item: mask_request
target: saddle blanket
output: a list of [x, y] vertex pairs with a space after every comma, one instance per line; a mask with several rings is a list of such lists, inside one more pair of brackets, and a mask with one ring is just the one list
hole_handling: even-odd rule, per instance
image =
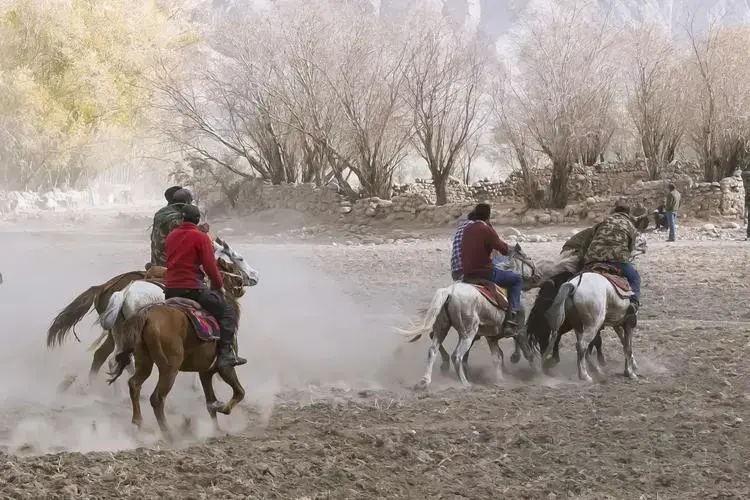
[[199, 339], [208, 342], [219, 340], [219, 325], [216, 319], [206, 311], [196, 302], [190, 299], [182, 298], [172, 298], [165, 301], [164, 304], [178, 309], [186, 314], [190, 321]]
[[501, 309], [506, 310], [508, 308], [507, 293], [503, 288], [491, 282], [485, 282], [481, 283], [467, 283], [473, 286], [493, 305]]
[[633, 294], [631, 287], [627, 280], [616, 267], [602, 264], [596, 264], [583, 271], [585, 272], [593, 272], [601, 275], [607, 279], [614, 287], [619, 296], [624, 299], [630, 298]]

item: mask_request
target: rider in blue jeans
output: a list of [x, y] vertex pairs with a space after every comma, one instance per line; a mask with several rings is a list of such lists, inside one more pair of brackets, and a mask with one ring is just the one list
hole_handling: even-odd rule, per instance
[[514, 333], [518, 327], [522, 306], [521, 302], [522, 280], [520, 275], [511, 271], [500, 270], [493, 265], [492, 252], [497, 251], [504, 255], [508, 255], [510, 249], [506, 243], [501, 240], [496, 232], [489, 223], [491, 212], [490, 205], [482, 203], [477, 205], [472, 213], [476, 222], [465, 227], [461, 244], [461, 257], [464, 280], [479, 279], [491, 281], [508, 290], [509, 313], [506, 318], [505, 327], [506, 332]]

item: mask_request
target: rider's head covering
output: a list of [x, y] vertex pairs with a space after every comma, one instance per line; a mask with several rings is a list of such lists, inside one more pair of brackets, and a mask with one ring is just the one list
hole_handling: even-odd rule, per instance
[[474, 220], [489, 221], [491, 214], [491, 206], [486, 203], [478, 203], [472, 212], [474, 216]]
[[166, 201], [170, 204], [174, 203], [173, 198], [174, 194], [178, 191], [182, 189], [184, 189], [180, 186], [172, 186], [166, 190], [164, 194]]
[[199, 224], [201, 216], [200, 211], [196, 206], [188, 204], [184, 204], [180, 209], [183, 216], [183, 220], [186, 222], [190, 222], [195, 224]]
[[193, 200], [192, 193], [188, 190], [184, 188], [181, 188], [173, 194], [172, 199], [174, 204], [191, 204]]
[[613, 210], [613, 213], [622, 213], [629, 214], [630, 212], [630, 208], [626, 200], [622, 199], [618, 199]]

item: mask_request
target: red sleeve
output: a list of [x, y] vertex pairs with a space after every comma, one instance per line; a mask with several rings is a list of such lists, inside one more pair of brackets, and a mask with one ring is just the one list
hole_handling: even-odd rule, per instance
[[485, 231], [487, 234], [488, 239], [488, 243], [491, 249], [499, 252], [503, 255], [508, 255], [509, 251], [509, 247], [505, 242], [500, 239], [496, 231], [490, 225], [486, 224], [485, 227], [486, 227]]
[[223, 288], [223, 280], [218, 268], [214, 255], [213, 246], [209, 237], [205, 233], [199, 232], [202, 242], [200, 246], [200, 255], [202, 267], [211, 281], [212, 289], [217, 290]]

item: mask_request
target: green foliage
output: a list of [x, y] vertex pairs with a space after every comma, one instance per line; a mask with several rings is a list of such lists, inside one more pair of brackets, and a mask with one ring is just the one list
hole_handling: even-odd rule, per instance
[[145, 82], [156, 59], [168, 51], [175, 36], [168, 25], [170, 21], [153, 1], [111, 0], [72, 0], [68, 2], [48, 0], [13, 0], [0, 7], [0, 139], [6, 142], [0, 149], [0, 183], [15, 188], [36, 188], [80, 182], [97, 167], [86, 164], [85, 148], [103, 133], [129, 134], [138, 127], [148, 98]]

